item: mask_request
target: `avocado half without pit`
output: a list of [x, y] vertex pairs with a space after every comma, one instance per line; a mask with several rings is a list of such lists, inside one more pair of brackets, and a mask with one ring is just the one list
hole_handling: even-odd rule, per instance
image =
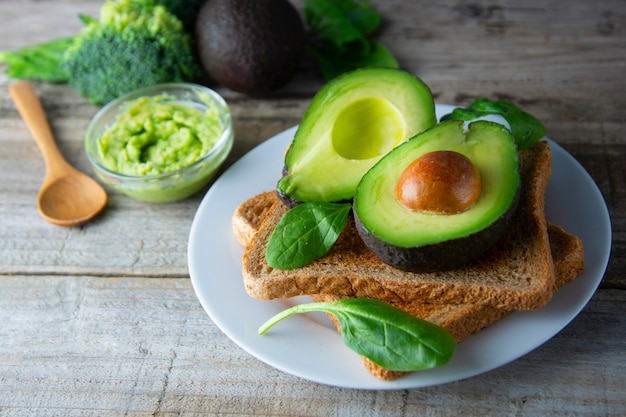
[[352, 200], [357, 186], [363, 175], [388, 152], [418, 133], [436, 125], [435, 106], [431, 92], [427, 85], [415, 76], [402, 70], [385, 68], [366, 68], [344, 74], [329, 82], [316, 94], [302, 119], [285, 157], [283, 175], [277, 185], [277, 193], [285, 204], [292, 206], [300, 202], [335, 202]]
[[382, 261], [396, 268], [412, 272], [431, 272], [455, 268], [475, 258], [493, 246], [506, 230], [517, 208], [520, 191], [519, 159], [515, 142], [509, 131], [501, 125], [485, 121], [472, 122], [466, 127], [464, 122], [448, 121], [431, 128], [392, 150], [364, 175], [356, 190], [353, 207], [358, 232], [365, 243]]

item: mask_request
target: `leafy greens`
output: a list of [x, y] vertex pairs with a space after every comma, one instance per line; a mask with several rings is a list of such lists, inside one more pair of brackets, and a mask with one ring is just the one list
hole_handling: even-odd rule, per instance
[[351, 207], [348, 203], [311, 203], [300, 204], [286, 212], [271, 235], [266, 252], [266, 258], [268, 265], [274, 268], [287, 270], [301, 267], [326, 254], [335, 242], [346, 224]]
[[381, 14], [371, 7], [368, 0], [357, 1], [353, 0], [307, 0], [304, 6], [304, 15], [307, 26], [312, 30], [313, 38], [309, 45], [309, 49], [315, 57], [323, 77], [328, 81], [345, 72], [362, 67], [374, 66], [398, 68], [398, 63], [389, 50], [379, 42], [371, 41], [368, 37], [372, 35], [380, 25], [382, 18]]
[[505, 100], [496, 101], [492, 101], [486, 98], [478, 98], [465, 108], [458, 108], [453, 110], [453, 112], [442, 117], [441, 120], [457, 120], [470, 121], [482, 117], [494, 114], [502, 116], [508, 123], [512, 134], [517, 144], [519, 149], [524, 149], [532, 145], [545, 135], [545, 128], [543, 124], [533, 116], [522, 110], [513, 103]]
[[425, 320], [420, 319], [386, 303], [374, 299], [357, 298], [333, 302], [308, 303], [294, 306], [279, 313], [264, 323], [259, 329], [259, 334], [263, 334], [280, 321], [295, 314], [317, 311], [333, 314], [339, 322], [344, 343], [352, 350], [389, 370], [398, 371], [414, 371], [432, 368], [445, 364], [451, 359], [456, 347], [456, 341], [446, 330]]
[[25, 79], [56, 83], [64, 83], [69, 80], [69, 76], [61, 67], [64, 53], [73, 44], [73, 38], [59, 38], [39, 44], [25, 47], [15, 51], [0, 51], [0, 64], [7, 64], [5, 72], [10, 78], [17, 79]]

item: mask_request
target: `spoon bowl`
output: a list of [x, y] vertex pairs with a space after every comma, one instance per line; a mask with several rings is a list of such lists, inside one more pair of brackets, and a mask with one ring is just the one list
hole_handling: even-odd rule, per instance
[[9, 86], [9, 91], [18, 111], [26, 124], [43, 154], [46, 165], [46, 175], [38, 195], [37, 205], [39, 212], [45, 220], [55, 225], [71, 227], [80, 225], [92, 219], [100, 213], [106, 205], [107, 199], [106, 191], [92, 178], [72, 167], [63, 157], [57, 147], [42, 106], [30, 82], [17, 82]]
[[[49, 183], [46, 187], [42, 187], [39, 193], [37, 204], [39, 212], [48, 222], [62, 226], [74, 226], [82, 224], [93, 218], [98, 212], [94, 207], [103, 207], [106, 203], [106, 194], [102, 188], [99, 193], [92, 189], [94, 180], [78, 171], [78, 175], [70, 175], [59, 178]], [[85, 189], [93, 190], [85, 193]]]

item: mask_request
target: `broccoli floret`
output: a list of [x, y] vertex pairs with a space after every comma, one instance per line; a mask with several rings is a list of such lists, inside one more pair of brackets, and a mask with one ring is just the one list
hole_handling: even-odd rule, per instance
[[125, 93], [138, 88], [164, 82], [180, 82], [192, 80], [198, 72], [198, 66], [192, 46], [192, 38], [183, 28], [181, 21], [164, 7], [155, 4], [153, 0], [107, 0], [102, 7], [99, 20], [91, 19], [75, 38], [73, 44], [65, 52], [62, 64], [63, 71], [68, 74], [69, 83], [93, 104], [103, 104]]

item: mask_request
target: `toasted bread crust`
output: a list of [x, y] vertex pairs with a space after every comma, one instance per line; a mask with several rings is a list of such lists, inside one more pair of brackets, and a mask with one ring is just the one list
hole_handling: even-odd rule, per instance
[[270, 208], [264, 222], [246, 249], [243, 259], [243, 274], [245, 286], [250, 296], [260, 299], [269, 299], [318, 294], [384, 299], [390, 302], [410, 302], [415, 300], [437, 304], [484, 304], [507, 309], [537, 309], [543, 307], [551, 298], [555, 283], [555, 275], [551, 256], [544, 212], [544, 196], [551, 170], [551, 156], [547, 142], [541, 142], [520, 153], [522, 182], [521, 201], [512, 224], [496, 246], [477, 259], [455, 270], [435, 273], [407, 273], [386, 265], [367, 249], [350, 223], [327, 255], [297, 270], [285, 271], [271, 268], [265, 261], [266, 246], [273, 229], [288, 208], [277, 202]]
[[241, 246], [246, 247], [258, 230], [267, 212], [274, 203], [278, 201], [274, 191], [266, 191], [246, 200], [239, 205], [233, 213], [231, 221], [235, 238]]
[[562, 227], [549, 223], [547, 227], [553, 261], [555, 268], [556, 282], [556, 286], [560, 287], [572, 281], [576, 278], [583, 272], [585, 264], [584, 257], [584, 248], [582, 240], [578, 237], [567, 232]]

